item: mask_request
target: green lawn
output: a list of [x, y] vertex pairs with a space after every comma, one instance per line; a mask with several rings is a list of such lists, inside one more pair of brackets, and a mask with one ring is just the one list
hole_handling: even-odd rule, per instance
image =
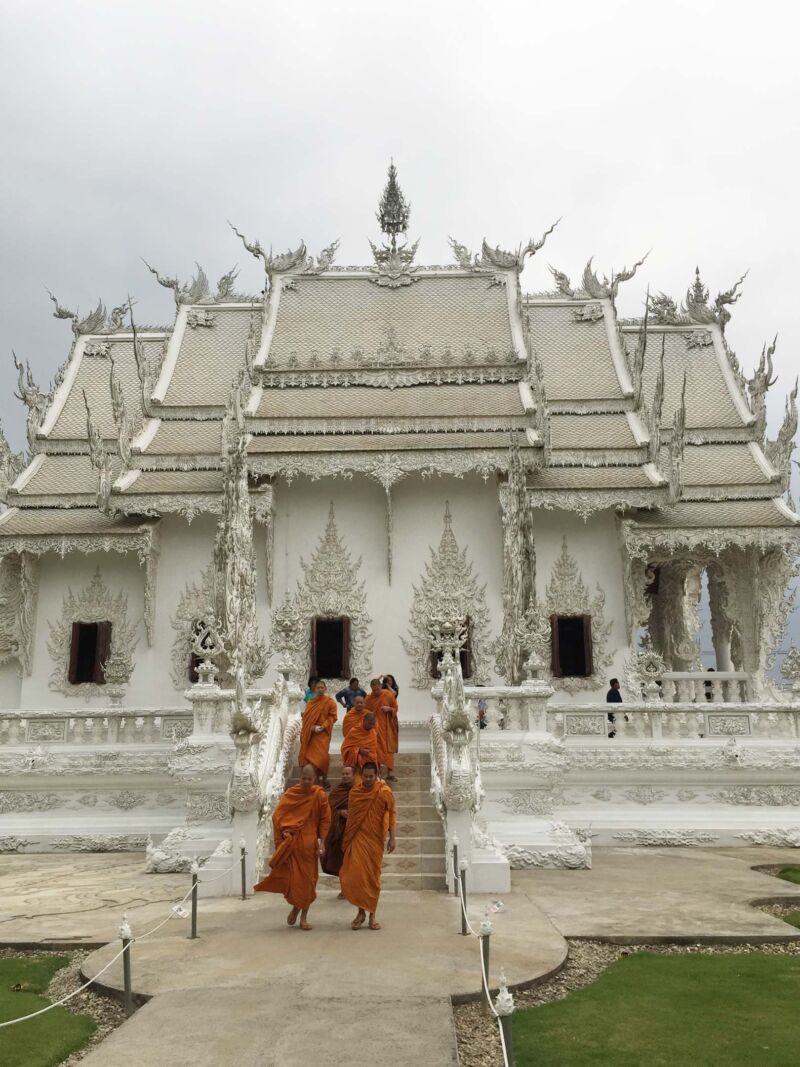
[[800, 1063], [800, 1041], [796, 1010], [800, 997], [800, 957], [759, 954], [701, 955], [665, 955], [639, 953], [614, 961], [595, 983], [575, 992], [563, 1000], [514, 1013], [515, 1067], [693, 1067], [786, 1067]]
[[783, 916], [784, 921], [800, 929], [800, 910], [796, 910], [791, 912], [790, 912]]
[[[70, 1054], [84, 1046], [96, 1029], [96, 1023], [89, 1017], [71, 1014], [59, 1006], [37, 1018], [0, 1030], [0, 1062], [3, 1067], [54, 1067]], [[0, 959], [0, 1022], [26, 1015], [47, 1005], [49, 1001], [40, 995], [47, 987], [54, 974], [69, 961], [64, 956], [39, 956], [15, 959]], [[23, 985], [23, 991], [12, 991], [16, 984]]]
[[787, 866], [779, 872], [778, 877], [782, 879], [796, 884], [800, 884], [800, 866]]

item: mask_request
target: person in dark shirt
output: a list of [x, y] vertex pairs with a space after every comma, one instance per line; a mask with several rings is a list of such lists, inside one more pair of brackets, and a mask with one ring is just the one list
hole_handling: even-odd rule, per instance
[[612, 678], [609, 683], [610, 687], [605, 698], [607, 703], [623, 703], [620, 688], [620, 681], [616, 678]]
[[335, 694], [335, 698], [337, 702], [343, 705], [349, 711], [356, 696], [361, 696], [366, 697], [366, 693], [359, 685], [359, 679], [353, 676], [349, 681], [348, 685]]
[[[620, 688], [620, 681], [616, 678], [612, 678], [609, 682], [610, 687], [606, 695], [606, 703], [623, 703]], [[608, 735], [611, 739], [616, 736], [616, 730], [614, 725], [616, 721], [616, 717], [613, 712], [609, 712], [607, 716], [608, 720], [611, 725]]]

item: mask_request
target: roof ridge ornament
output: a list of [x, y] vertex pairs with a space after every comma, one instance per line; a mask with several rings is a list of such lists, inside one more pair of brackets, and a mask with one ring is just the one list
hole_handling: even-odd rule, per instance
[[396, 250], [396, 238], [398, 234], [407, 234], [410, 217], [410, 205], [406, 200], [397, 180], [397, 171], [392, 158], [388, 170], [387, 182], [382, 194], [376, 216], [381, 228], [381, 232], [390, 238], [390, 244], [392, 251]]
[[515, 270], [520, 273], [524, 266], [525, 259], [529, 256], [534, 256], [544, 245], [548, 236], [552, 233], [561, 220], [560, 216], [542, 235], [538, 242], [530, 238], [525, 246], [519, 245], [515, 251], [502, 250], [499, 245], [492, 248], [484, 238], [482, 242], [481, 256], [476, 258], [475, 269], [484, 271], [501, 270]]
[[271, 247], [267, 253], [257, 239], [252, 243], [229, 221], [230, 228], [239, 237], [247, 251], [256, 258], [262, 261], [270, 287], [275, 275], [292, 273], [297, 274], [318, 274], [331, 268], [340, 242], [336, 239], [322, 250], [316, 259], [308, 254], [305, 242], [301, 239], [299, 246], [294, 250], [288, 249], [285, 253], [274, 255]]
[[413, 263], [419, 243], [419, 239], [409, 246], [408, 242], [397, 245], [397, 234], [407, 234], [410, 216], [410, 206], [406, 201], [398, 182], [396, 168], [392, 160], [388, 170], [388, 178], [379, 203], [377, 217], [382, 232], [390, 239], [380, 247], [369, 241], [375, 264], [370, 270], [373, 276], [369, 280], [380, 287], [396, 289], [409, 286], [419, 279], [413, 277], [418, 268]]
[[179, 309], [182, 305], [198, 303], [209, 296], [210, 290], [208, 279], [202, 267], [196, 261], [197, 274], [193, 276], [191, 281], [182, 285], [176, 276], [172, 278], [163, 276], [153, 267], [147, 261], [143, 260], [148, 270], [153, 274], [160, 285], [173, 291], [176, 308]]
[[610, 298], [613, 302], [617, 295], [620, 283], [633, 278], [639, 268], [649, 256], [650, 249], [629, 269], [625, 266], [620, 272], [616, 273], [612, 270], [611, 278], [604, 276], [601, 282], [592, 267], [593, 256], [589, 259], [584, 270], [582, 280], [583, 288], [589, 296], [594, 299]]
[[786, 494], [789, 504], [793, 507], [790, 490], [792, 460], [791, 459], [794, 448], [794, 440], [798, 427], [798, 410], [797, 406], [798, 384], [797, 378], [792, 390], [785, 400], [785, 409], [783, 422], [774, 441], [766, 441], [764, 450], [768, 459], [778, 472], [780, 479], [781, 492]]
[[[58, 319], [70, 320], [72, 332], [75, 339], [82, 334], [91, 334], [106, 331], [106, 309], [101, 299], [98, 299], [97, 307], [81, 320], [78, 311], [71, 311], [60, 304], [52, 292], [48, 289], [48, 295], [55, 307], [53, 316]], [[116, 315], [119, 309], [115, 308], [112, 314]]]
[[704, 325], [717, 324], [724, 335], [725, 328], [731, 317], [728, 307], [738, 301], [741, 295], [740, 289], [749, 271], [745, 272], [730, 289], [717, 294], [713, 304], [709, 304], [709, 290], [702, 282], [699, 267], [696, 267], [694, 280], [687, 290], [681, 312], [689, 321]]
[[766, 342], [762, 347], [762, 353], [757, 367], [750, 378], [746, 382], [747, 393], [751, 411], [755, 419], [754, 428], [759, 442], [763, 444], [765, 435], [767, 419], [766, 404], [766, 395], [769, 389], [777, 380], [777, 375], [773, 376], [773, 358], [777, 343], [777, 333], [771, 345], [767, 347]]
[[27, 406], [26, 430], [28, 443], [30, 451], [34, 451], [36, 435], [45, 413], [49, 400], [49, 396], [43, 393], [37, 386], [32, 374], [29, 362], [22, 363], [12, 348], [12, 354], [14, 365], [18, 372], [18, 392], [13, 394]]

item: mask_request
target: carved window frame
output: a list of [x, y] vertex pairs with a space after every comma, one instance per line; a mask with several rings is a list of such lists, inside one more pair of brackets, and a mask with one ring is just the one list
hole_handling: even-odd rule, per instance
[[607, 651], [607, 647], [612, 625], [604, 619], [605, 594], [598, 582], [596, 586], [597, 591], [593, 596], [584, 582], [576, 561], [570, 554], [566, 537], [564, 537], [560, 554], [553, 564], [550, 580], [546, 588], [544, 611], [549, 616], [589, 616], [591, 629], [592, 674], [585, 676], [559, 676], [553, 673], [551, 663], [551, 683], [554, 688], [570, 693], [601, 688], [604, 684], [606, 670], [613, 663], [613, 655]]
[[106, 585], [98, 568], [90, 582], [76, 596], [69, 587], [63, 600], [61, 617], [55, 622], [49, 622], [48, 650], [54, 665], [49, 682], [49, 688], [69, 696], [98, 696], [107, 693], [107, 685], [90, 682], [72, 684], [69, 680], [70, 652], [73, 622], [111, 622], [110, 657], [117, 653], [130, 665], [125, 677], [119, 681], [128, 682], [133, 669], [133, 654], [138, 643], [137, 624], [128, 619], [128, 596], [122, 588], [114, 595]]

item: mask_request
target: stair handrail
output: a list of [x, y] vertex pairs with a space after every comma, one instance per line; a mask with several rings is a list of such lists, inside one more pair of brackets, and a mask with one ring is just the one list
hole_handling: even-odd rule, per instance
[[291, 712], [292, 703], [302, 695], [300, 689], [291, 682], [289, 669], [280, 667], [280, 680], [276, 684], [280, 689], [280, 699], [275, 703], [265, 735], [260, 745], [258, 781], [259, 805], [259, 819], [257, 828], [255, 861], [257, 877], [261, 878], [266, 868], [268, 859], [274, 848], [272, 817], [279, 800], [285, 791], [292, 765], [294, 751], [299, 739], [302, 719], [300, 711]]

